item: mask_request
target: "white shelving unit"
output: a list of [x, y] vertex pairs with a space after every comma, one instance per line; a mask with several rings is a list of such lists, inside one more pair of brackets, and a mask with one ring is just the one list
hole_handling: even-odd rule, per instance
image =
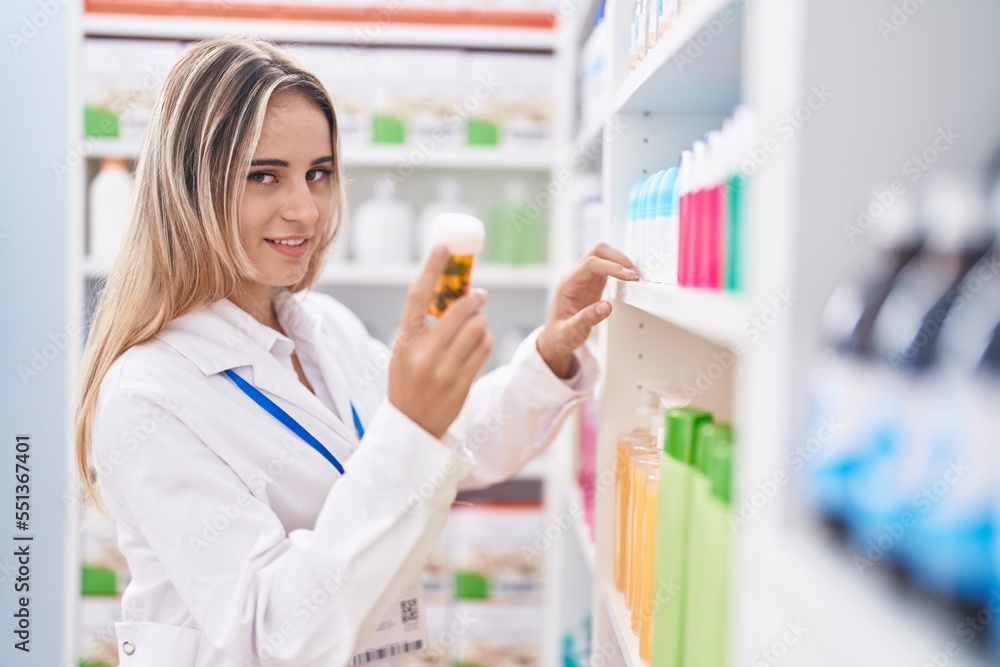
[[[601, 145], [605, 241], [621, 245], [628, 189], [643, 176], [676, 164], [680, 151], [720, 125], [736, 104], [748, 105], [756, 117], [758, 135], [744, 170], [749, 176], [743, 291], [731, 294], [643, 283], [610, 285], [606, 295], [615, 301], [615, 312], [597, 336], [606, 373], [601, 386], [597, 471], [612, 471], [614, 438], [631, 428], [630, 417], [638, 401], [637, 381], [654, 378], [683, 387], [722, 359], [730, 360], [694, 400], [734, 426], [737, 442], [734, 505], [780, 471], [788, 472], [785, 456], [802, 437], [810, 363], [820, 346], [820, 312], [831, 290], [861, 254], [865, 242], [852, 244], [844, 232], [877, 183], [904, 177], [901, 165], [932, 143], [939, 127], [952, 127], [966, 138], [940, 158], [938, 165], [983, 170], [1000, 141], [1000, 88], [989, 76], [1000, 49], [991, 29], [1000, 23], [1000, 7], [993, 3], [925, 4], [894, 32], [878, 27], [894, 13], [891, 0], [754, 2], [693, 0], [676, 25], [633, 72], [628, 65], [627, 41], [635, 4], [621, 0], [607, 0], [609, 58], [603, 123], [563, 133], [558, 164], [565, 164], [605, 126], [624, 128]], [[947, 664], [973, 667], [990, 663], [954, 633], [961, 618], [942, 605], [901, 589], [886, 571], [859, 576], [846, 548], [823, 531], [805, 508], [794, 479], [734, 535], [730, 665], [770, 664], [759, 653], [781, 639], [788, 622], [800, 622], [809, 631], [780, 658], [780, 665], [829, 666], [922, 665], [953, 640], [962, 648]], [[604, 665], [641, 667], [624, 602], [611, 584], [614, 514], [612, 489], [598, 489], [592, 598], [594, 650], [614, 648]], [[586, 40], [587, 17], [564, 21], [559, 42], [571, 49]], [[561, 209], [558, 234], [566, 235], [575, 222], [571, 207]], [[565, 55], [561, 74], [575, 77], [573, 55]], [[563, 87], [564, 106], [573, 109], [574, 92]], [[565, 542], [585, 554], [591, 546], [574, 539]], [[564, 496], [573, 499], [575, 480], [568, 479]], [[581, 15], [594, 16], [591, 2], [583, 2]], [[791, 307], [774, 308], [780, 298], [791, 300]]]

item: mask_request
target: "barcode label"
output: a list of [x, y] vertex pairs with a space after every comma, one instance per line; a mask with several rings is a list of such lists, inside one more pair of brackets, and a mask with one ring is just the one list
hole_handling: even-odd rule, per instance
[[418, 600], [414, 598], [401, 601], [401, 619], [403, 624], [419, 621], [419, 613]]
[[424, 645], [423, 639], [410, 642], [406, 642], [366, 651], [356, 654], [351, 661], [351, 665], [359, 665], [422, 649]]

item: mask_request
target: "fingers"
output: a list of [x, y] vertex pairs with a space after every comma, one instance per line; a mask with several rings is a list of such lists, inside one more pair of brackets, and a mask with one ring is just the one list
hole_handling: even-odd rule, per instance
[[460, 329], [470, 317], [474, 316], [485, 303], [487, 294], [485, 290], [476, 288], [470, 291], [452, 303], [438, 321], [434, 328], [440, 344], [446, 346], [450, 344]]
[[449, 254], [445, 246], [437, 246], [432, 250], [420, 272], [410, 285], [404, 305], [400, 326], [401, 333], [408, 334], [415, 334], [426, 322], [425, 316], [428, 305], [433, 297], [435, 285], [438, 278], [444, 271], [449, 259]]
[[597, 243], [587, 254], [587, 256], [596, 256], [619, 264], [630, 269], [636, 270], [637, 268], [625, 253], [605, 243]]
[[563, 345], [568, 353], [584, 344], [589, 336], [591, 329], [609, 316], [612, 311], [611, 303], [607, 301], [599, 301], [582, 309], [564, 322]]
[[494, 340], [492, 334], [486, 330], [476, 346], [463, 363], [462, 370], [463, 377], [466, 377], [470, 386], [475, 379], [477, 373], [480, 371], [492, 352]]
[[479, 312], [466, 319], [452, 340], [447, 353], [450, 357], [461, 363], [474, 351], [487, 333], [488, 317], [483, 313]]
[[629, 268], [615, 261], [594, 255], [591, 255], [584, 258], [579, 265], [586, 276], [590, 278], [599, 278], [614, 277], [623, 280], [636, 280], [640, 278], [638, 272], [633, 268]]

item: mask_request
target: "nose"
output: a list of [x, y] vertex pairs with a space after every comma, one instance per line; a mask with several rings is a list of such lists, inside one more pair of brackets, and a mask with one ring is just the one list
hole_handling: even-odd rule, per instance
[[313, 224], [317, 221], [319, 212], [314, 199], [314, 194], [306, 181], [297, 179], [295, 183], [289, 183], [282, 209], [282, 217], [289, 221]]

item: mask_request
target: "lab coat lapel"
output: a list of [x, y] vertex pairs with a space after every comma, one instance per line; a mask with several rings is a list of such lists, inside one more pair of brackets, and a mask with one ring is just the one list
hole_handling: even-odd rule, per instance
[[[298, 380], [295, 374], [290, 372], [284, 367], [267, 351], [257, 346], [252, 349], [253, 383], [260, 390], [281, 398], [302, 409], [333, 430], [340, 437], [353, 445], [357, 440], [353, 425], [349, 425], [336, 418], [328, 408]], [[348, 406], [348, 420], [350, 415]]]

